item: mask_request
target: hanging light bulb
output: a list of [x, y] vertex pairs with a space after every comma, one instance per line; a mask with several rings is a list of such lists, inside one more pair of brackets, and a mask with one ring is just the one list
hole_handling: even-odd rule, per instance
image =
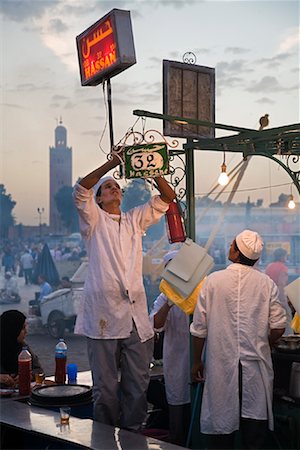
[[288, 204], [288, 208], [290, 209], [294, 209], [296, 205], [294, 201], [293, 194], [292, 195], [292, 190], [293, 182], [290, 187], [290, 195]]
[[288, 203], [288, 208], [290, 209], [294, 209], [296, 205], [294, 199], [293, 200], [293, 196], [291, 193], [290, 198], [290, 199]]
[[221, 174], [219, 175], [218, 182], [221, 186], [226, 186], [228, 184], [229, 180], [229, 178], [226, 172], [227, 168], [226, 164], [225, 163], [225, 153], [224, 151], [223, 158], [223, 164], [221, 166]]

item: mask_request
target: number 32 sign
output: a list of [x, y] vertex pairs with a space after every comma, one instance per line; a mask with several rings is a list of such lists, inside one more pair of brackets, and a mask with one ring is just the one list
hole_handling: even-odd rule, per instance
[[159, 176], [169, 174], [169, 162], [167, 146], [165, 143], [156, 143], [152, 144], [131, 146], [124, 149], [125, 166], [125, 178], [154, 178]]

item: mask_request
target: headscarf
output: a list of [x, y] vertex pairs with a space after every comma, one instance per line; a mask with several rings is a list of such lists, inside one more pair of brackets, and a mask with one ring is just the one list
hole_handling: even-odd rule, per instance
[[18, 374], [18, 356], [22, 349], [22, 344], [17, 342], [17, 339], [25, 323], [26, 317], [22, 312], [15, 310], [8, 310], [3, 313], [0, 317], [0, 327], [1, 349], [1, 369], [8, 373], [13, 374]]

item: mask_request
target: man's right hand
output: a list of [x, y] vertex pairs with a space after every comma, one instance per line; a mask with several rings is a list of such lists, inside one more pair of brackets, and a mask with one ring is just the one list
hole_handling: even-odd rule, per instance
[[205, 381], [204, 374], [204, 365], [202, 361], [201, 361], [197, 363], [194, 363], [192, 367], [191, 374], [192, 382], [201, 383]]

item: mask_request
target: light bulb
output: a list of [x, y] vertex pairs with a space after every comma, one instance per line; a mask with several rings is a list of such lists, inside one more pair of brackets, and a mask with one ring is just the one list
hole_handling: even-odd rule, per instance
[[218, 183], [222, 186], [226, 186], [228, 184], [229, 180], [229, 178], [226, 172], [226, 170], [227, 168], [225, 163], [223, 163], [221, 167], [221, 173], [218, 179]]
[[295, 204], [294, 199], [293, 201], [293, 197], [291, 194], [290, 199], [288, 203], [288, 208], [290, 209], [294, 209], [296, 205]]

